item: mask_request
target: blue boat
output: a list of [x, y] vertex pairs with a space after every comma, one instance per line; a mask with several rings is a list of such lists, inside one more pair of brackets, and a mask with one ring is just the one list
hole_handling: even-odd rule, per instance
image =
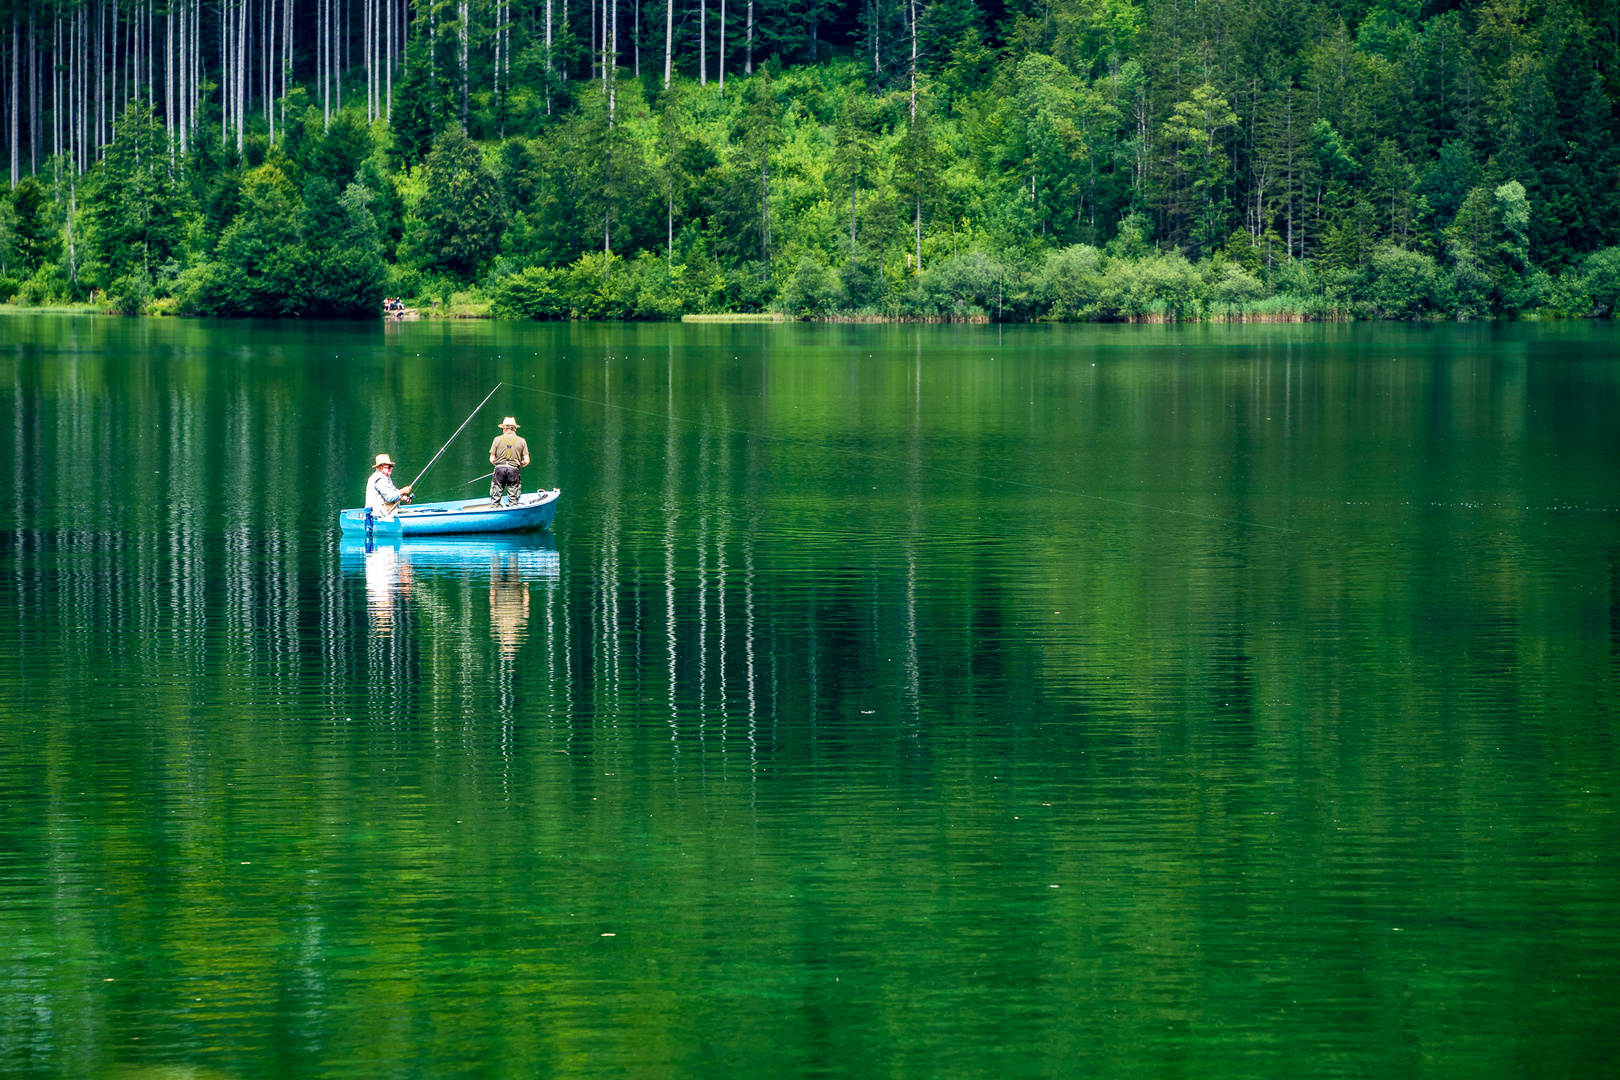
[[487, 499], [415, 504], [402, 507], [391, 521], [369, 515], [365, 508], [339, 511], [339, 523], [344, 537], [388, 541], [404, 537], [507, 533], [543, 529], [550, 525], [555, 515], [560, 489], [545, 492], [528, 493], [520, 497], [515, 505], [501, 506]]

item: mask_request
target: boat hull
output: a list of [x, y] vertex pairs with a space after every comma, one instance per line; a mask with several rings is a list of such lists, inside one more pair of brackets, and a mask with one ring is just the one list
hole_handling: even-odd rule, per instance
[[[403, 507], [392, 520], [372, 519], [369, 532], [372, 540], [386, 540], [405, 537], [508, 533], [544, 529], [553, 522], [561, 489], [524, 495], [515, 506], [497, 507], [486, 500], [416, 504]], [[366, 538], [368, 531], [365, 509], [344, 509], [339, 512], [339, 524], [344, 537]]]

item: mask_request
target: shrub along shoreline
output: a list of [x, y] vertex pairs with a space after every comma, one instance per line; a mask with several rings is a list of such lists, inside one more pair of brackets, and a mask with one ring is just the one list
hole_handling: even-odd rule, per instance
[[[678, 320], [685, 315], [774, 315], [788, 319], [842, 323], [937, 322], [1295, 323], [1375, 320], [1422, 321], [1612, 317], [1620, 304], [1620, 247], [1602, 249], [1558, 276], [1537, 270], [1503, 279], [1464, 264], [1448, 267], [1426, 254], [1388, 246], [1375, 250], [1364, 267], [1323, 269], [1301, 260], [1268, 263], [1242, 232], [1212, 257], [1195, 263], [1178, 253], [1144, 249], [1125, 222], [1119, 239], [1100, 249], [1082, 243], [1023, 261], [975, 251], [945, 258], [889, 292], [880, 304], [846, 307], [837, 272], [805, 256], [786, 277], [771, 303], [728, 306], [736, 291], [722, 271], [707, 280], [648, 252], [629, 260], [610, 253], [590, 252], [568, 267], [532, 266], [470, 288], [422, 291], [404, 299], [427, 319], [617, 320]], [[173, 295], [134, 306], [116, 297], [99, 296], [87, 304], [45, 307], [38, 310], [141, 313], [153, 315], [220, 314]], [[27, 310], [34, 298], [12, 284], [11, 310]]]

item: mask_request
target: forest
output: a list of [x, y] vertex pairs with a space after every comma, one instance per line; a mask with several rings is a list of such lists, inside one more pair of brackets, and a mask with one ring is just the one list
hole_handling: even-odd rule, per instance
[[86, 303], [126, 313], [377, 318], [385, 296], [442, 317], [665, 319], [700, 313], [763, 312], [827, 319], [1234, 321], [1611, 317], [1620, 299], [1620, 0], [414, 0], [9, 0], [0, 9], [0, 120], [9, 176], [0, 207], [0, 299], [21, 307]]

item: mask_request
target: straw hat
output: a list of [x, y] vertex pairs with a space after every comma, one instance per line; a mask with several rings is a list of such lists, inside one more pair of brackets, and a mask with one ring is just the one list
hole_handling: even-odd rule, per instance
[[377, 455], [375, 461], [375, 467], [380, 467], [386, 465], [392, 466], [396, 464], [391, 459], [387, 453]]
[[500, 425], [503, 431], [505, 427], [509, 426], [516, 428], [520, 426], [515, 420], [515, 418], [509, 416], [504, 418]]

